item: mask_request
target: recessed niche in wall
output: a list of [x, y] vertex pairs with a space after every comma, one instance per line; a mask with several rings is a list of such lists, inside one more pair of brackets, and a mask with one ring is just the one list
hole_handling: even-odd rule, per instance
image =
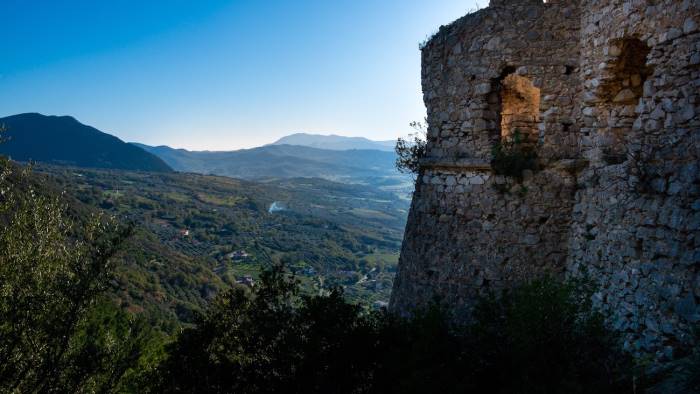
[[613, 57], [606, 73], [603, 77], [599, 92], [599, 96], [603, 99], [601, 113], [608, 118], [602, 124], [601, 135], [602, 147], [605, 161], [611, 164], [619, 164], [626, 160], [625, 136], [631, 131], [634, 122], [637, 117], [635, 110], [643, 94], [643, 84], [653, 71], [646, 63], [646, 59], [651, 49], [643, 42], [633, 38], [625, 38], [613, 41], [608, 45], [608, 54]]
[[652, 73], [652, 68], [646, 65], [646, 59], [651, 49], [644, 43], [637, 39], [626, 38], [621, 40], [614, 41], [609, 45], [608, 49], [610, 53], [618, 54], [609, 68], [610, 74], [604, 81], [603, 85], [601, 86], [604, 97], [617, 105], [632, 104], [636, 105], [643, 92], [643, 85], [648, 76]]
[[538, 140], [539, 128], [538, 130], [540, 101], [540, 89], [534, 86], [531, 80], [525, 77], [511, 73], [501, 80], [500, 99], [501, 103], [500, 132], [501, 140], [511, 139], [517, 130], [523, 138], [525, 136], [530, 143], [534, 143]]

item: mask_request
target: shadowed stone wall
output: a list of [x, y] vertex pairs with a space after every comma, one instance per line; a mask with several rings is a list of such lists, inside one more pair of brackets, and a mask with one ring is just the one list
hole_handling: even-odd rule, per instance
[[[568, 237], [576, 183], [571, 158], [578, 156], [576, 133], [577, 95], [581, 85], [578, 71], [579, 47], [569, 43], [578, 41], [580, 22], [579, 7], [574, 4], [545, 4], [540, 1], [521, 1], [513, 4], [497, 4], [464, 17], [439, 31], [422, 50], [424, 100], [428, 111], [428, 150], [418, 177], [391, 304], [394, 310], [406, 312], [437, 297], [454, 307], [458, 317], [467, 317], [473, 297], [491, 289], [500, 289], [546, 271], [564, 274]], [[522, 184], [492, 173], [490, 164], [492, 147], [516, 128], [532, 136], [539, 155], [548, 165], [545, 170], [525, 174]]]
[[589, 160], [589, 165], [578, 177], [578, 190], [572, 218], [568, 266], [571, 275], [586, 269], [601, 286], [594, 300], [611, 314], [610, 325], [626, 334], [626, 347], [636, 352], [652, 353], [662, 359], [670, 359], [683, 354], [689, 345], [691, 326], [700, 322], [700, 170], [700, 32], [697, 25], [700, 21], [700, 1], [582, 1], [581, 69], [584, 80], [584, 90], [581, 98], [583, 119], [580, 136], [583, 156]]
[[[504, 288], [546, 272], [561, 276], [587, 274], [601, 286], [595, 302], [610, 313], [610, 325], [625, 333], [626, 347], [636, 352], [654, 353], [660, 359], [677, 357], [688, 344], [690, 326], [700, 320], [700, 182], [698, 162], [700, 151], [700, 39], [697, 25], [700, 21], [700, 1], [568, 1], [502, 0], [445, 26], [422, 49], [422, 83], [429, 124], [427, 153], [418, 176], [390, 308], [405, 314], [437, 297], [454, 309], [457, 319], [467, 318], [474, 297], [487, 291]], [[494, 174], [490, 165], [492, 147], [515, 129], [532, 136], [542, 170], [525, 172], [522, 182]]]

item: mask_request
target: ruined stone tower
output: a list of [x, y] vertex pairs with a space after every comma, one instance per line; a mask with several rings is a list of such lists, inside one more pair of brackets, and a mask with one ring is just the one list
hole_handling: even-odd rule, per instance
[[[688, 344], [690, 327], [700, 321], [700, 79], [700, 2], [687, 0], [584, 0], [578, 1], [492, 0], [489, 6], [443, 27], [422, 47], [422, 83], [429, 124], [427, 153], [418, 176], [390, 307], [403, 314], [438, 297], [462, 317], [468, 317], [474, 298], [485, 291], [506, 288], [546, 272], [563, 277], [587, 271], [600, 287], [593, 300], [610, 314], [609, 325], [624, 333], [629, 350], [656, 354], [660, 358], [674, 358], [674, 353]], [[524, 172], [522, 180], [495, 174], [491, 165], [493, 147], [516, 131], [528, 136], [538, 155], [539, 170]]]

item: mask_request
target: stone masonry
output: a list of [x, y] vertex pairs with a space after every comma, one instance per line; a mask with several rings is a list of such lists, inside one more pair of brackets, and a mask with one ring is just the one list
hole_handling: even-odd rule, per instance
[[[438, 298], [452, 308], [458, 318], [468, 318], [474, 298], [485, 292], [502, 289], [546, 273], [561, 277], [588, 274], [600, 287], [593, 300], [609, 315], [609, 325], [624, 334], [626, 348], [637, 354], [653, 354], [659, 360], [676, 358], [691, 344], [690, 329], [700, 322], [700, 28], [700, 0], [619, 0], [591, 1], [492, 0], [489, 7], [465, 16], [439, 30], [422, 48], [422, 83], [429, 124], [427, 152], [418, 175], [390, 308], [403, 315]], [[517, 130], [528, 137], [538, 153], [539, 170], [525, 170], [521, 180], [494, 174], [490, 164], [494, 145]]]

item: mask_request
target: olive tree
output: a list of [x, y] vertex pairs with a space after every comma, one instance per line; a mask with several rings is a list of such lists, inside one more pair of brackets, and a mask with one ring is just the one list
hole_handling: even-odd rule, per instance
[[88, 378], [78, 371], [95, 368], [76, 367], [75, 351], [86, 347], [76, 339], [88, 313], [104, 291], [111, 277], [113, 257], [122, 241], [128, 235], [129, 229], [118, 225], [114, 219], [96, 213], [82, 219], [70, 214], [69, 208], [61, 196], [45, 191], [30, 174], [30, 168], [23, 169], [0, 156], [0, 287], [0, 391], [19, 392], [43, 392], [60, 390], [61, 383], [69, 370], [74, 384]]

